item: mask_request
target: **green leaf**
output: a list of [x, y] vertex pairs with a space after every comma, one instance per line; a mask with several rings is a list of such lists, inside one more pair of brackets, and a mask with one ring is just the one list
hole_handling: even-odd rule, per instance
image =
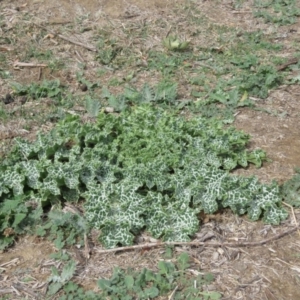
[[51, 269], [52, 273], [51, 277], [47, 280], [50, 281], [57, 282], [61, 282], [61, 278], [59, 274], [59, 270], [55, 267], [52, 267]]
[[61, 278], [62, 282], [66, 282], [70, 280], [73, 276], [74, 274], [76, 269], [76, 265], [75, 261], [71, 260], [64, 266], [64, 267], [61, 274]]
[[103, 279], [99, 279], [97, 282], [98, 285], [101, 290], [106, 291], [110, 291], [111, 289], [111, 281], [109, 280]]
[[200, 292], [198, 293], [202, 295], [206, 298], [204, 299], [216, 300], [221, 299], [222, 295], [220, 293], [216, 292]]
[[208, 284], [212, 282], [213, 280], [214, 282], [214, 275], [210, 273], [206, 273], [203, 277], [204, 279]]
[[283, 184], [280, 188], [280, 192], [286, 203], [287, 203], [295, 207], [300, 207], [300, 169], [296, 169], [296, 174], [290, 179]]
[[143, 102], [148, 103], [149, 103], [155, 100], [155, 96], [154, 93], [155, 93], [151, 87], [146, 83], [143, 87], [141, 91], [142, 99]]
[[14, 238], [13, 236], [7, 237], [0, 235], [0, 250], [4, 250], [5, 249], [9, 246], [14, 242]]
[[154, 272], [148, 269], [146, 269], [145, 272], [145, 281], [156, 281], [156, 276]]
[[62, 249], [65, 245], [64, 237], [62, 232], [60, 230], [57, 234], [57, 238], [54, 240], [54, 244], [57, 249]]
[[152, 299], [158, 296], [159, 296], [159, 290], [155, 287], [152, 287], [145, 289], [144, 292], [145, 297], [151, 298]]
[[173, 249], [174, 251], [173, 247], [167, 246], [166, 245], [164, 257], [167, 259], [171, 259], [173, 256]]
[[13, 228], [17, 227], [26, 217], [28, 215], [24, 213], [19, 213], [15, 215], [13, 224], [12, 225]]
[[64, 287], [64, 291], [67, 293], [72, 293], [76, 292], [79, 288], [79, 287], [76, 283], [72, 282], [68, 282]]
[[42, 237], [46, 235], [47, 232], [44, 227], [40, 226], [36, 228], [35, 234], [38, 236], [42, 236]]
[[52, 282], [54, 283], [50, 283], [47, 290], [47, 294], [50, 295], [55, 295], [63, 286], [64, 285], [60, 282]]
[[90, 117], [97, 117], [99, 113], [101, 108], [101, 104], [100, 104], [99, 100], [93, 99], [89, 96], [88, 95], [85, 99], [85, 106], [86, 110], [88, 113]]
[[175, 267], [172, 263], [164, 261], [159, 261], [158, 263], [159, 273], [164, 275], [168, 275], [174, 272], [175, 271]]
[[132, 289], [134, 284], [134, 280], [133, 276], [129, 275], [126, 275], [128, 276], [125, 276], [124, 281], [126, 286], [128, 290], [131, 290]]
[[167, 36], [163, 41], [163, 45], [169, 50], [178, 50], [176, 51], [182, 50], [186, 50], [189, 46], [189, 42], [185, 41], [181, 41], [175, 36]]
[[180, 255], [177, 260], [177, 264], [178, 264], [180, 270], [182, 270], [182, 271], [188, 268], [189, 266], [189, 261], [190, 259], [188, 254], [184, 252], [185, 253], [180, 254]]
[[12, 200], [6, 200], [1, 206], [1, 212], [5, 214], [9, 214], [16, 210], [18, 209], [16, 208], [20, 205], [20, 201]]

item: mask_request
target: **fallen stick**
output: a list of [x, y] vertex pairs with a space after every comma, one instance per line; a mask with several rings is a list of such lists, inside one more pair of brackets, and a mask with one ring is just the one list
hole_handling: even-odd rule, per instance
[[41, 25], [34, 23], [37, 26], [46, 30], [52, 34], [53, 35], [59, 37], [59, 38], [74, 44], [82, 47], [94, 52], [97, 52], [97, 50], [94, 46], [90, 46], [73, 40], [70, 38], [52, 31]]
[[7, 288], [9, 289], [0, 289], [0, 295], [9, 294], [14, 292], [15, 291], [11, 288]]
[[245, 14], [252, 13], [252, 11], [232, 11], [233, 14]]
[[35, 299], [39, 298], [35, 293], [28, 288], [27, 287], [20, 285], [22, 284], [16, 283], [18, 284], [14, 284], [11, 286], [17, 290], [20, 290], [33, 297], [31, 298], [33, 299]]
[[299, 60], [298, 58], [292, 58], [288, 60], [289, 61], [285, 63], [281, 65], [280, 64], [277, 68], [277, 71], [282, 71], [284, 70], [289, 66], [293, 64], [297, 64]]
[[14, 68], [17, 67], [47, 67], [47, 65], [46, 64], [34, 63], [33, 63], [17, 62], [19, 61], [15, 62], [14, 62], [13, 66]]
[[[293, 206], [283, 201], [282, 203], [286, 206], [290, 208], [292, 213], [293, 219], [296, 226], [297, 227], [299, 228], [299, 224], [298, 223], [295, 215]], [[300, 232], [298, 229], [298, 233], [300, 237]]]
[[218, 242], [199, 242], [195, 241], [191, 242], [172, 242], [150, 243], [138, 245], [122, 247], [110, 249], [100, 250], [96, 252], [101, 254], [106, 253], [121, 251], [133, 250], [138, 249], [159, 247], [166, 246], [173, 246], [177, 245], [188, 246], [193, 246], [216, 247], [254, 247], [263, 245], [281, 238], [289, 234], [294, 232], [299, 229], [299, 225], [291, 229], [264, 240], [255, 242], [248, 242], [234, 243], [226, 242], [222, 243]]
[[97, 52], [97, 49], [96, 48], [92, 46], [86, 45], [82, 43], [71, 40], [71, 39], [60, 34], [56, 34], [58, 37], [64, 40], [74, 44], [85, 48], [91, 51], [96, 52]]
[[11, 48], [1, 45], [0, 47], [0, 51], [8, 51], [6, 52], [12, 51], [12, 48]]

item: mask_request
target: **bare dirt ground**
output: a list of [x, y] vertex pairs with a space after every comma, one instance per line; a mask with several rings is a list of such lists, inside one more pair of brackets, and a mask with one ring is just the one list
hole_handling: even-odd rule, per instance
[[[169, 14], [169, 9], [186, 5], [185, 1], [165, 1], [151, 0], [147, 1], [93, 0], [69, 1], [65, 0], [45, 1], [41, 0], [27, 1], [2, 1], [0, 3], [0, 13], [5, 20], [7, 28], [12, 31], [19, 27], [19, 38], [12, 38], [12, 43], [0, 45], [0, 51], [9, 57], [9, 68], [14, 80], [20, 83], [30, 83], [38, 80], [58, 78], [75, 92], [80, 92], [75, 76], [80, 64], [85, 64], [85, 75], [90, 79], [95, 78], [99, 66], [93, 59], [93, 52], [72, 43], [46, 35], [59, 29], [61, 25], [76, 24], [65, 32], [61, 35], [72, 36], [76, 41], [92, 45], [92, 32], [105, 30], [106, 26], [113, 26], [117, 30], [122, 27], [133, 31], [145, 22], [158, 24], [161, 19], [165, 20], [165, 24], [171, 23], [174, 16]], [[300, 232], [295, 232], [272, 242], [255, 247], [221, 247], [217, 248], [205, 247], [175, 247], [176, 252], [187, 251], [202, 270], [213, 273], [217, 280], [206, 289], [222, 292], [223, 299], [295, 300], [300, 298]], [[267, 113], [246, 108], [239, 109], [234, 125], [252, 135], [250, 147], [264, 149], [272, 161], [267, 163], [261, 169], [249, 168], [235, 173], [246, 175], [255, 174], [264, 182], [275, 180], [282, 182], [292, 177], [295, 167], [300, 165], [300, 85], [283, 86], [271, 93], [267, 99], [258, 101], [259, 107], [275, 113]], [[48, 241], [25, 236], [19, 238], [13, 247], [0, 254], [0, 294], [8, 293], [12, 299], [43, 299], [43, 293], [47, 287], [47, 278], [51, 272], [50, 267], [56, 263], [48, 257], [55, 249]], [[140, 268], [145, 267], [154, 268], [165, 249], [137, 250], [104, 254], [99, 253], [101, 246], [95, 242], [91, 246], [91, 258], [85, 258], [83, 250], [69, 249], [78, 263], [75, 280], [86, 288], [97, 290], [96, 279], [110, 276], [114, 266]], [[205, 219], [196, 238], [203, 241], [208, 233], [211, 240], [233, 242], [262, 241], [295, 226], [295, 220], [300, 220], [300, 210], [294, 210], [295, 218], [290, 218], [279, 226], [271, 226], [258, 222], [249, 222], [246, 217], [237, 217], [228, 211]], [[273, 25], [267, 24], [257, 21], [246, 8], [237, 14], [228, 1], [198, 1], [197, 4], [207, 18], [219, 25], [230, 26], [247, 30], [262, 29], [265, 33], [274, 30]], [[38, 121], [40, 108], [33, 103], [27, 103], [23, 106], [34, 115], [28, 130], [24, 129], [25, 120], [21, 117], [17, 120], [7, 120], [0, 125], [0, 140], [9, 140], [16, 136], [34, 137], [37, 130], [41, 128], [45, 130], [51, 127], [50, 123]], [[39, 47], [45, 51], [52, 50], [56, 59], [63, 60], [67, 67], [60, 69], [13, 67], [16, 61], [31, 61], [24, 53], [31, 43], [36, 44], [42, 33], [45, 38]], [[300, 21], [296, 24], [276, 28], [285, 46], [281, 56], [292, 56], [292, 43], [299, 43], [299, 35]], [[158, 37], [154, 35], [145, 41], [131, 39], [127, 43], [142, 45], [136, 52], [136, 59], [144, 60], [147, 48], [158, 47]], [[10, 87], [6, 80], [0, 79], [0, 97], [10, 92]], [[148, 78], [141, 72], [138, 77], [138, 81], [158, 81], [160, 75], [153, 72], [153, 78]], [[113, 77], [123, 77], [124, 73], [117, 71], [101, 78], [102, 82], [107, 82]], [[178, 17], [178, 31], [184, 30], [186, 22]], [[8, 109], [20, 111], [20, 105], [14, 102]], [[166, 24], [161, 30], [166, 34], [169, 28]], [[42, 104], [53, 109], [51, 102]], [[24, 278], [30, 279], [25, 283]], [[186, 34], [190, 34], [187, 27]]]

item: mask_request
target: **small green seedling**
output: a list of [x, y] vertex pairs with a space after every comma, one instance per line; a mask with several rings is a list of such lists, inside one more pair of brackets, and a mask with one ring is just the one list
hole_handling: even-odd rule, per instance
[[178, 37], [174, 36], [168, 36], [163, 40], [163, 44], [168, 50], [175, 51], [180, 51], [187, 50], [190, 44], [190, 42], [186, 41], [181, 41]]

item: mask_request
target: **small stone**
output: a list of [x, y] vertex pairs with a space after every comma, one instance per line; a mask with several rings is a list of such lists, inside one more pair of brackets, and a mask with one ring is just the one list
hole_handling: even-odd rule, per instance
[[10, 94], [6, 94], [6, 96], [5, 97], [0, 100], [2, 100], [5, 105], [6, 103], [6, 105], [11, 103], [14, 102], [14, 99], [12, 95]]
[[216, 251], [215, 251], [212, 256], [212, 260], [215, 261], [217, 261], [219, 257], [219, 253]]
[[88, 88], [86, 84], [81, 84], [80, 87], [81, 91], [85, 92], [86, 90], [87, 92]]

